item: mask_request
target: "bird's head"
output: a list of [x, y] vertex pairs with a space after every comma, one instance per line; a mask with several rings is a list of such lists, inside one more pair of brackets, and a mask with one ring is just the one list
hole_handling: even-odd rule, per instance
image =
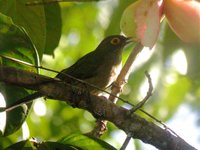
[[107, 37], [99, 44], [100, 45], [96, 48], [102, 51], [108, 51], [106, 52], [113, 51], [117, 51], [122, 50], [124, 46], [132, 41], [131, 38], [127, 38], [121, 35], [112, 35]]

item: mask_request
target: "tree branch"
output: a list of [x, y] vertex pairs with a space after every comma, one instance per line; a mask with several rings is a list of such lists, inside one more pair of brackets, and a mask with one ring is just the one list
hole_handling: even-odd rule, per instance
[[80, 88], [67, 84], [51, 78], [33, 73], [26, 71], [13, 68], [9, 67], [0, 66], [0, 82], [4, 82], [6, 83], [23, 87], [37, 91], [46, 96], [57, 100], [64, 101], [70, 104], [79, 108], [87, 110], [92, 113], [96, 117], [105, 120], [107, 120], [113, 123], [120, 129], [121, 129], [127, 133], [132, 133], [132, 138], [136, 138], [141, 140], [146, 143], [153, 145], [159, 149], [166, 150], [195, 150], [195, 148], [190, 145], [180, 138], [172, 134], [168, 131], [163, 129], [151, 122], [149, 122], [134, 113], [133, 114], [127, 113], [129, 112], [127, 109], [120, 107], [108, 100], [94, 95], [89, 94], [81, 89], [82, 92], [76, 92], [76, 97], [74, 97], [74, 91], [79, 91]]

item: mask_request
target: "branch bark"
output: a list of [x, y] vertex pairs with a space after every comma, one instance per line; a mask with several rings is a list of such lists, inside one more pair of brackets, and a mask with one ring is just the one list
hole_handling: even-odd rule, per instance
[[[84, 109], [88, 111], [98, 118], [109, 121], [113, 123], [120, 129], [126, 132], [127, 134], [132, 135], [132, 138], [136, 138], [141, 140], [146, 143], [153, 145], [159, 149], [166, 150], [197, 150], [182, 139], [172, 134], [167, 130], [161, 128], [153, 123], [148, 121], [134, 113], [130, 114], [128, 110], [122, 107], [120, 107], [108, 100], [88, 93], [81, 88], [81, 92], [74, 93], [74, 91], [78, 90], [79, 92], [80, 88], [67, 84], [51, 78], [15, 68], [0, 66], [0, 82], [4, 82], [10, 84], [15, 85], [33, 90], [38, 91], [46, 96], [60, 101], [64, 101], [70, 104], [79, 108]], [[76, 94], [76, 96], [73, 95]]]

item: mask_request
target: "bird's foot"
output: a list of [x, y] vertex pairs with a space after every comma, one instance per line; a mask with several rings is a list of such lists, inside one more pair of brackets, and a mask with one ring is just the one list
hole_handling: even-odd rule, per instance
[[92, 131], [88, 133], [87, 134], [87, 135], [98, 138], [102, 135], [107, 131], [107, 125], [106, 127], [107, 121], [99, 119], [97, 119], [96, 124], [96, 125]]

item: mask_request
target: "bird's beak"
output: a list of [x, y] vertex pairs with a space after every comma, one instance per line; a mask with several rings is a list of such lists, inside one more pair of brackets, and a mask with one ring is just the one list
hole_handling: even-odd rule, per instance
[[133, 41], [132, 37], [127, 37], [125, 41], [125, 45], [129, 44], [129, 43], [133, 42]]

